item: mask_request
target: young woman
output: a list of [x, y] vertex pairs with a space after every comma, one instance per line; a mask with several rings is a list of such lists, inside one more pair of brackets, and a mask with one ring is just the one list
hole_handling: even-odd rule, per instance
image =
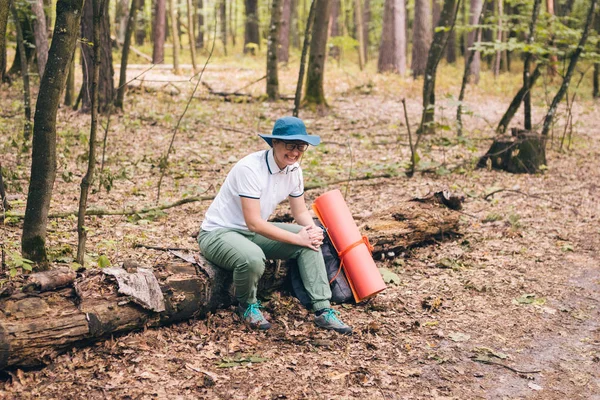
[[[305, 203], [302, 171], [299, 165], [302, 155], [309, 145], [319, 145], [320, 136], [307, 134], [304, 123], [296, 117], [283, 117], [276, 121], [271, 135], [259, 135], [270, 145], [271, 149], [250, 154], [239, 161], [228, 174], [218, 194], [206, 213], [198, 239], [200, 248], [207, 259], [220, 267], [232, 271], [236, 295], [239, 302], [238, 314], [250, 327], [264, 330], [269, 329], [271, 325], [260, 311], [260, 304], [256, 298], [258, 282], [264, 271], [266, 259], [297, 259], [300, 275], [310, 297], [315, 316], [314, 321], [317, 326], [346, 334], [351, 333], [352, 329], [338, 318], [339, 313], [330, 307], [331, 292], [322, 255], [319, 249], [323, 239], [323, 231], [315, 225]], [[279, 203], [288, 198], [292, 214], [297, 224], [271, 223], [267, 220]]]

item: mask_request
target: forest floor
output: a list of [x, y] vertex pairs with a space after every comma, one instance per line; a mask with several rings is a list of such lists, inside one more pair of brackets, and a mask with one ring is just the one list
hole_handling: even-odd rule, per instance
[[[310, 314], [285, 292], [263, 302], [274, 326], [269, 332], [251, 332], [239, 324], [228, 308], [206, 318], [129, 334], [66, 352], [42, 369], [8, 372], [0, 383], [0, 398], [237, 399], [600, 399], [600, 149], [599, 104], [586, 99], [575, 105], [572, 141], [559, 147], [565, 121], [561, 114], [548, 150], [548, 168], [536, 175], [519, 175], [473, 168], [475, 160], [491, 145], [492, 131], [514, 93], [508, 77], [484, 81], [466, 94], [465, 138], [457, 141], [454, 124], [455, 102], [448, 96], [459, 89], [440, 79], [437, 115], [443, 129], [422, 141], [421, 171], [409, 180], [402, 173], [410, 155], [400, 99], [406, 96], [412, 128], [418, 122], [421, 83], [389, 76], [359, 74], [331, 66], [326, 91], [331, 109], [326, 113], [301, 112], [309, 130], [322, 136], [323, 144], [306, 152], [303, 164], [307, 185], [322, 185], [347, 178], [392, 174], [393, 178], [375, 178], [307, 190], [307, 203], [326, 190], [340, 188], [357, 220], [400, 201], [444, 188], [466, 195], [459, 238], [408, 250], [395, 259], [376, 262], [395, 271], [402, 280], [365, 304], [335, 306], [356, 332], [348, 337], [315, 329]], [[161, 191], [161, 204], [192, 196], [214, 195], [233, 163], [247, 153], [266, 148], [258, 133], [268, 132], [277, 117], [291, 114], [292, 102], [226, 102], [201, 88], [180, 126]], [[89, 207], [116, 210], [155, 205], [160, 159], [168, 147], [175, 126], [194, 84], [188, 82], [139, 87], [128, 95], [126, 111], [112, 117], [102, 188], [91, 193]], [[150, 266], [167, 256], [162, 252], [132, 247], [136, 244], [197, 248], [195, 235], [209, 202], [195, 202], [160, 212], [122, 216], [89, 217], [88, 264], [94, 266], [103, 254], [115, 265], [130, 257]], [[75, 210], [86, 162], [89, 115], [61, 108], [58, 125], [58, 172], [52, 200], [52, 212]], [[0, 91], [0, 151], [13, 212], [24, 212], [29, 171], [28, 154], [19, 152], [20, 90]], [[54, 259], [72, 261], [76, 246], [75, 217], [49, 220], [48, 246]], [[233, 91], [261, 77], [255, 68], [209, 67], [203, 77], [214, 90]], [[9, 255], [18, 250], [22, 223], [18, 218], [8, 218], [0, 228], [1, 240]], [[293, 93], [295, 71], [283, 69], [283, 93]], [[541, 93], [533, 115], [540, 122], [545, 109]], [[260, 95], [264, 81], [243, 91]], [[523, 124], [519, 114], [512, 126]]]

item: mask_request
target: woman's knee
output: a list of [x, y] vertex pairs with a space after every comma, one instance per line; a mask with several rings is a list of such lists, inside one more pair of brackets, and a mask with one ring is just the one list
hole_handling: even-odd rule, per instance
[[265, 257], [257, 256], [251, 256], [246, 258], [245, 264], [247, 271], [250, 275], [261, 277], [264, 272], [265, 268]]

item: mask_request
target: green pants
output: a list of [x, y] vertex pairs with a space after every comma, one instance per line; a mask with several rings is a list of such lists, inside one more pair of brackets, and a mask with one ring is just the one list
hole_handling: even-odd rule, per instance
[[[321, 251], [317, 252], [305, 247], [279, 242], [249, 231], [243, 230], [222, 228], [210, 232], [201, 231], [198, 237], [199, 246], [204, 256], [213, 263], [225, 269], [233, 272], [233, 278], [237, 300], [243, 305], [257, 302], [257, 290], [258, 282], [264, 271], [266, 259], [296, 259], [303, 284], [311, 299], [313, 310], [318, 310], [330, 307], [331, 292]], [[279, 223], [273, 223], [278, 227], [296, 233], [303, 229], [299, 225]]]

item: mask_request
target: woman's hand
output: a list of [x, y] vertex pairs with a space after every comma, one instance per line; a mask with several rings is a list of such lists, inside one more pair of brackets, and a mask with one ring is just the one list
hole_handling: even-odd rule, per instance
[[320, 247], [323, 241], [323, 231], [315, 225], [310, 225], [302, 228], [298, 233], [298, 235], [301, 239], [300, 245], [307, 247], [315, 251], [319, 251], [319, 247]]

